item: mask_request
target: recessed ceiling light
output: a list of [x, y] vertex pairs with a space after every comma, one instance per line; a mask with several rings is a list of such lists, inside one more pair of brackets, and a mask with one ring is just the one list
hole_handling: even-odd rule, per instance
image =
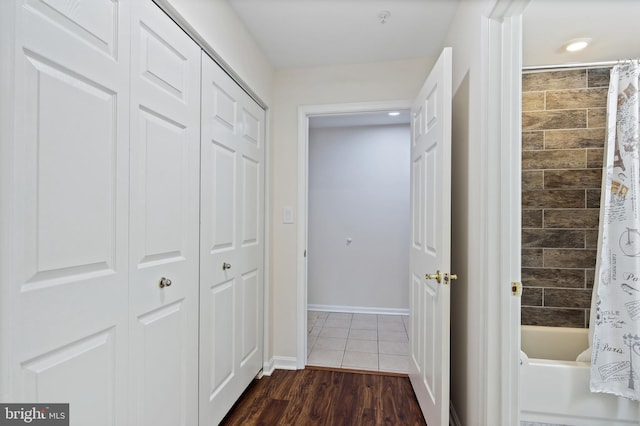
[[396, 116], [400, 115], [400, 112], [396, 111], [391, 111], [393, 112], [388, 112], [388, 115], [391, 116]]
[[590, 38], [582, 38], [578, 39], [573, 39], [566, 43], [564, 49], [568, 52], [576, 52], [582, 50], [588, 46], [591, 40]]

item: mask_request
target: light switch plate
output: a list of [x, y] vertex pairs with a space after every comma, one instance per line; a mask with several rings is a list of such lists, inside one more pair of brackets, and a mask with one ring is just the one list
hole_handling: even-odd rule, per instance
[[283, 216], [282, 220], [283, 224], [292, 224], [294, 223], [293, 212], [293, 208], [289, 206], [285, 206], [284, 208], [283, 206]]

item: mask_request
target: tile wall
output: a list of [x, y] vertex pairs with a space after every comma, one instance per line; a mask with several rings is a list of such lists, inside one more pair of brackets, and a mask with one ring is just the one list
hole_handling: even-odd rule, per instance
[[524, 73], [522, 79], [522, 281], [524, 287], [522, 298], [522, 324], [551, 326], [588, 327], [591, 292], [593, 284], [598, 230], [601, 178], [605, 138], [606, 104], [610, 68], [593, 68]]

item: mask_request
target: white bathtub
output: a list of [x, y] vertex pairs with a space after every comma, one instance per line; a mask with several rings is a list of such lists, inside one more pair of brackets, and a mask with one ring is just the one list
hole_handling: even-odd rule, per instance
[[588, 329], [580, 329], [556, 327], [522, 326], [521, 331], [522, 341], [520, 387], [521, 421], [526, 422], [566, 425], [586, 425], [590, 426], [613, 425], [640, 425], [640, 403], [602, 393], [591, 393], [589, 389], [590, 363], [574, 361], [579, 354], [588, 347]]

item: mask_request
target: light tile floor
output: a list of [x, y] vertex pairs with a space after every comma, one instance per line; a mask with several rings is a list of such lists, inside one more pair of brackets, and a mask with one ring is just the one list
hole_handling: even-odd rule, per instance
[[307, 365], [390, 372], [407, 373], [409, 364], [408, 316], [392, 315], [360, 314], [308, 311], [308, 336], [307, 340], [308, 356]]

